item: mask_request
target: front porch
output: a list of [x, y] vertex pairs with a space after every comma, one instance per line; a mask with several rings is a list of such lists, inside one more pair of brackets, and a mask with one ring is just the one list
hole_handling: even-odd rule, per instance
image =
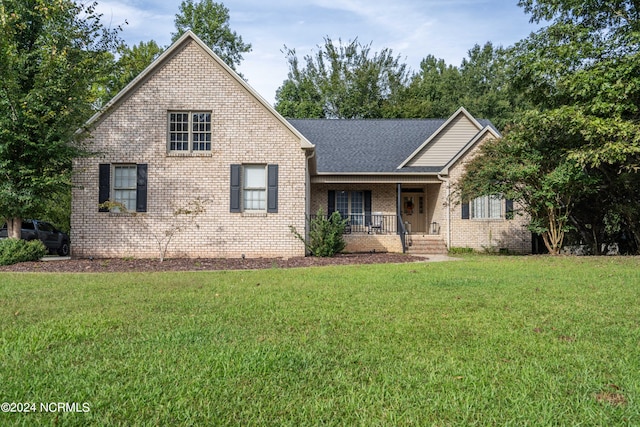
[[[314, 214], [320, 209], [329, 214], [337, 211], [348, 221], [344, 236], [347, 244], [346, 252], [379, 252], [444, 253], [448, 249], [444, 239], [445, 219], [443, 197], [441, 190], [442, 182], [430, 177], [425, 182], [397, 183], [325, 183], [312, 185], [311, 209]], [[422, 236], [428, 236], [429, 244], [421, 244], [426, 239]]]

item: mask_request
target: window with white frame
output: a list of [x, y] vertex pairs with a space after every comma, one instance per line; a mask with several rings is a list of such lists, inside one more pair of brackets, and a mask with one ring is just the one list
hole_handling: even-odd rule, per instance
[[343, 218], [350, 217], [350, 223], [354, 225], [360, 225], [364, 224], [364, 191], [336, 191], [335, 209], [340, 213]]
[[113, 186], [113, 201], [122, 204], [128, 212], [136, 212], [137, 173], [137, 165], [114, 165]]
[[256, 213], [278, 213], [278, 172], [279, 168], [277, 164], [230, 164], [230, 212], [235, 213], [245, 212]]
[[472, 200], [470, 205], [471, 209], [471, 217], [475, 219], [499, 219], [503, 218], [503, 213], [502, 209], [503, 203], [503, 199], [498, 195], [490, 195], [476, 198]]
[[243, 207], [245, 211], [265, 211], [266, 209], [267, 192], [266, 183], [266, 165], [243, 165]]
[[211, 112], [168, 112], [168, 150], [171, 152], [181, 152], [185, 153], [194, 152], [204, 152], [211, 151]]

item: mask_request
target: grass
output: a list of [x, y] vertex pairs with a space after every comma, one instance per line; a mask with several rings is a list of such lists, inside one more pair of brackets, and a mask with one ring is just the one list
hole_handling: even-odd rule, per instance
[[[463, 262], [224, 272], [137, 274], [0, 274], [0, 402], [36, 402], [36, 413], [0, 413], [0, 425], [364, 425], [583, 425], [640, 425], [640, 258], [495, 257], [469, 256]], [[40, 411], [40, 402], [87, 403], [90, 412]]]

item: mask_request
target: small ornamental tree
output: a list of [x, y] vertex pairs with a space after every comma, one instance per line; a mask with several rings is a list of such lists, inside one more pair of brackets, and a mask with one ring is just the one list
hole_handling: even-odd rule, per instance
[[560, 254], [565, 234], [571, 227], [569, 221], [575, 203], [587, 197], [594, 188], [594, 180], [575, 161], [567, 159], [567, 154], [579, 142], [576, 136], [563, 132], [567, 118], [564, 114], [550, 115], [530, 111], [522, 116], [518, 124], [508, 129], [503, 139], [488, 141], [480, 149], [479, 153], [466, 166], [466, 172], [457, 185], [457, 190], [465, 201], [484, 195], [499, 194], [518, 203], [529, 217], [531, 231], [541, 234], [547, 248], [552, 255]]
[[290, 226], [291, 232], [300, 240], [305, 244], [305, 248], [311, 255], [321, 257], [332, 257], [343, 250], [346, 245], [343, 235], [348, 220], [342, 218], [339, 212], [335, 211], [328, 218], [324, 213], [322, 209], [319, 209], [315, 217], [309, 220], [309, 238], [305, 239], [293, 226]]
[[206, 212], [205, 206], [211, 201], [197, 198], [184, 205], [186, 206], [174, 208], [169, 218], [163, 218], [164, 222], [164, 227], [154, 228], [148, 223], [153, 217], [146, 213], [131, 212], [127, 210], [123, 203], [108, 201], [99, 205], [99, 207], [128, 215], [135, 219], [136, 221], [147, 234], [152, 237], [157, 247], [159, 260], [160, 262], [164, 261], [169, 246], [174, 236], [192, 226], [198, 227], [195, 219]]

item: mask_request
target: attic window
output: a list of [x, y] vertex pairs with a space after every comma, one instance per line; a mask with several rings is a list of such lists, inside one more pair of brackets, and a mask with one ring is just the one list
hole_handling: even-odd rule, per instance
[[169, 152], [189, 153], [192, 152], [211, 152], [211, 112], [168, 112], [168, 135], [167, 148]]

